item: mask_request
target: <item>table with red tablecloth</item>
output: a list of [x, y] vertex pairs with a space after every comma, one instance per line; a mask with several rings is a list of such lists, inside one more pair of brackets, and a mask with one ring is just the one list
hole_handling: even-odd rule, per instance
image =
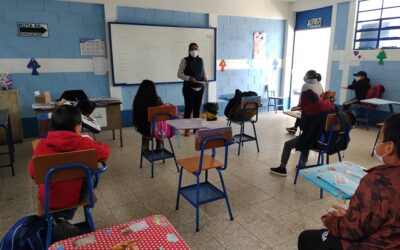
[[124, 250], [131, 249], [190, 249], [184, 240], [167, 219], [167, 218], [162, 215], [155, 215], [103, 229], [94, 232], [60, 241], [53, 244], [49, 249], [53, 250], [82, 249], [91, 249], [95, 250], [102, 249]]

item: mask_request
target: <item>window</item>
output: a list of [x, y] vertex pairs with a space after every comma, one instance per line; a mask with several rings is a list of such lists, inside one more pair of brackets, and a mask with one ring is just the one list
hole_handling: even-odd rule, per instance
[[400, 48], [400, 0], [359, 0], [356, 25], [354, 49], [365, 49], [388, 48]]

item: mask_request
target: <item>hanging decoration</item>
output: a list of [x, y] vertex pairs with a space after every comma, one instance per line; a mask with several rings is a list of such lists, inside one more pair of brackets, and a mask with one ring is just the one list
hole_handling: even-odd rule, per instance
[[0, 83], [1, 89], [5, 90], [12, 89], [13, 87], [13, 82], [11, 74], [3, 73], [5, 72], [0, 72]]
[[41, 67], [38, 62], [37, 62], [35, 58], [31, 58], [27, 66], [27, 68], [32, 69], [32, 75], [39, 75], [38, 71], [36, 70]]
[[388, 58], [387, 57], [387, 56], [384, 50], [382, 49], [380, 49], [378, 54], [377, 55], [377, 59], [379, 59], [378, 63], [379, 65], [383, 65], [384, 63], [384, 59]]
[[225, 70], [226, 63], [224, 59], [222, 59], [219, 64], [220, 70], [222, 72], [226, 71]]

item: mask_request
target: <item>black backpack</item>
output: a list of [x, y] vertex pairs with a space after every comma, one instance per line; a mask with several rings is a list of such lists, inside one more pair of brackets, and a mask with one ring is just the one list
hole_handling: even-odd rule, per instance
[[45, 217], [41, 217], [36, 215], [32, 215], [21, 218], [18, 222], [16, 222], [13, 226], [6, 234], [0, 243], [0, 250], [38, 250], [45, 249], [46, 241], [46, 231], [47, 225]]
[[[354, 115], [348, 112], [337, 112], [337, 121], [332, 124], [332, 128], [330, 132], [322, 134], [320, 142], [320, 146], [323, 147], [325, 146], [322, 146], [328, 144], [327, 153], [330, 155], [346, 150], [350, 141], [349, 133], [353, 126], [355, 121]], [[338, 131], [334, 131], [334, 126], [340, 126], [341, 129]], [[346, 121], [346, 115], [351, 117], [351, 121]]]
[[242, 97], [253, 96], [257, 96], [257, 93], [252, 91], [243, 92], [238, 89], [236, 89], [234, 97], [228, 101], [228, 103], [224, 111], [225, 116], [230, 120], [248, 120], [252, 118], [256, 113], [255, 109], [251, 109], [247, 110], [244, 114], [241, 111], [241, 107]]

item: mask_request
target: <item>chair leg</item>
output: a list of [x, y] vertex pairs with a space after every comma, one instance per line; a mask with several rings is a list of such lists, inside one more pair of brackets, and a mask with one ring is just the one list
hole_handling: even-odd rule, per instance
[[275, 98], [274, 102], [274, 106], [275, 112], [277, 115], [277, 101]]
[[46, 249], [48, 249], [50, 247], [51, 243], [52, 234], [53, 218], [52, 216], [48, 216], [47, 219], [47, 226], [46, 243]]
[[257, 151], [260, 152], [259, 149], [258, 138], [256, 133], [255, 124], [252, 122], [254, 134], [255, 140], [256, 141]]
[[298, 173], [299, 175], [299, 170], [300, 170], [298, 166], [296, 166], [296, 172], [294, 182], [295, 185], [297, 183]]
[[219, 174], [222, 188], [225, 195], [225, 199], [229, 214], [230, 220], [233, 220], [234, 219], [232, 213], [228, 197], [222, 174], [220, 170], [217, 170]]
[[177, 196], [176, 205], [176, 210], [178, 210], [179, 209], [179, 205], [180, 193], [182, 180], [183, 168], [184, 167], [181, 167], [179, 173], [178, 188]]
[[177, 163], [175, 154], [171, 141], [169, 137], [168, 139], [171, 150], [171, 151], [173, 155], [174, 161], [176, 166], [177, 172], [179, 172], [179, 168]]
[[320, 188], [320, 199], [324, 198], [323, 197], [323, 190], [324, 189]]
[[199, 230], [200, 211], [199, 209], [200, 207], [199, 199], [200, 193], [199, 195], [200, 187], [200, 182], [199, 178], [200, 178], [198, 174], [196, 177], [197, 181], [196, 186], [196, 232], [200, 231]]
[[367, 109], [366, 114], [366, 130], [369, 131], [369, 119], [370, 109]]
[[13, 139], [10, 125], [8, 125], [5, 132], [6, 132], [8, 150], [10, 163], [11, 168], [12, 172], [12, 176], [15, 176], [14, 163], [15, 162], [14, 155], [14, 150]]
[[239, 143], [237, 144], [239, 144], [238, 151], [238, 156], [240, 155], [240, 151], [242, 144], [242, 136], [244, 132], [244, 123], [241, 123], [239, 139]]
[[141, 151], [140, 164], [140, 168], [142, 168], [143, 160], [143, 138], [142, 140], [141, 147]]
[[205, 172], [205, 182], [208, 182], [208, 168]]
[[98, 174], [94, 174], [93, 177], [93, 188], [94, 190], [97, 186], [99, 181], [99, 175]]
[[86, 221], [88, 224], [91, 231], [92, 232], [94, 232], [96, 230], [95, 227], [92, 216], [90, 211], [90, 207], [89, 206], [85, 206], [84, 209], [85, 217]]
[[151, 156], [152, 154], [151, 161], [151, 178], [154, 178], [154, 141], [152, 137], [151, 142]]
[[327, 152], [326, 160], [326, 164], [329, 164], [329, 154]]
[[379, 137], [382, 127], [380, 127], [378, 131], [374, 145], [371, 153], [371, 156], [374, 156], [374, 152], [377, 142], [379, 138]]
[[267, 112], [269, 112], [270, 103], [270, 99], [268, 97], [267, 106]]
[[339, 151], [338, 154], [338, 158], [340, 163], [342, 161], [342, 157]]

